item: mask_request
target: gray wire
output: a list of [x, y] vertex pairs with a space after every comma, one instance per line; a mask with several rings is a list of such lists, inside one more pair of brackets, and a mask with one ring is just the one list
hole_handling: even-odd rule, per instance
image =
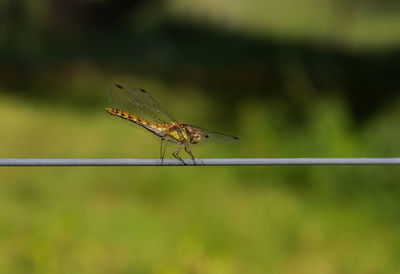
[[[210, 158], [204, 159], [196, 159], [196, 166], [251, 166], [274, 165], [400, 165], [400, 158], [218, 158], [216, 159]], [[0, 159], [0, 166], [161, 166], [161, 159], [144, 159], [122, 158], [101, 159], [77, 158], [46, 158], [11, 158], [7, 159]], [[165, 166], [183, 166], [182, 162], [175, 159], [164, 159], [162, 164]], [[185, 159], [186, 165], [193, 166], [193, 161], [189, 159]]]

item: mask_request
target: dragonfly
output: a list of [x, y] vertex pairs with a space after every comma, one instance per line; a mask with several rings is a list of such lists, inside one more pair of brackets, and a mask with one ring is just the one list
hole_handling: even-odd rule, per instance
[[201, 127], [188, 124], [178, 121], [172, 113], [162, 106], [145, 90], [140, 88], [128, 89], [119, 84], [113, 84], [107, 88], [107, 92], [108, 98], [113, 107], [106, 107], [106, 112], [113, 116], [121, 118], [133, 125], [137, 125], [161, 139], [160, 157], [162, 165], [167, 145], [175, 144], [176, 148], [171, 154], [185, 165], [186, 164], [179, 154], [183, 148], [196, 165], [195, 158], [191, 150], [191, 146], [197, 146], [212, 141], [223, 143], [228, 143], [233, 144], [239, 142], [239, 138], [222, 133], [212, 132]]

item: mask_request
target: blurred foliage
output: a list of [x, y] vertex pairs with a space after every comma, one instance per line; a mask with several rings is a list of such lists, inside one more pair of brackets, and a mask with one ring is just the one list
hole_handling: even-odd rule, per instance
[[[74, 78], [79, 73], [90, 73], [95, 70], [106, 75], [121, 74], [155, 78], [164, 81], [173, 87], [186, 86], [197, 86], [209, 93], [218, 104], [225, 104], [226, 100], [236, 109], [242, 100], [250, 96], [265, 99], [277, 96], [297, 112], [306, 108], [306, 104], [312, 97], [334, 92], [344, 96], [358, 119], [362, 120], [391, 104], [398, 93], [397, 77], [400, 66], [398, 24], [381, 20], [376, 15], [386, 11], [385, 4], [390, 7], [390, 16], [400, 13], [390, 1], [382, 1], [375, 13], [365, 7], [371, 5], [364, 2], [349, 4], [355, 12], [382, 26], [378, 35], [370, 32], [375, 29], [365, 23], [356, 28], [363, 31], [376, 46], [371, 48], [367, 42], [359, 42], [356, 47], [339, 41], [345, 39], [344, 30], [335, 35], [328, 31], [321, 38], [314, 29], [307, 27], [307, 31], [316, 35], [306, 35], [304, 30], [300, 32], [302, 40], [288, 34], [284, 38], [270, 34], [276, 32], [283, 34], [285, 24], [294, 28], [300, 26], [296, 22], [313, 21], [309, 24], [318, 28], [320, 19], [331, 18], [325, 15], [315, 16], [294, 8], [298, 5], [307, 11], [320, 10], [331, 11], [331, 2], [327, 1], [313, 9], [315, 3], [310, 0], [298, 1], [295, 7], [288, 6], [280, 12], [279, 6], [273, 9], [267, 5], [275, 5], [276, 1], [262, 1], [262, 6], [258, 8], [257, 1], [252, 5], [237, 0], [234, 5], [240, 12], [236, 15], [214, 23], [212, 14], [201, 11], [214, 6], [213, 13], [230, 11], [222, 1], [202, 6], [203, 1], [193, 2], [193, 7], [173, 2], [143, 1], [49, 1], [48, 5], [28, 4], [24, 1], [3, 1], [4, 11], [10, 10], [2, 18], [4, 31], [0, 33], [0, 57], [2, 61], [0, 79], [3, 84], [24, 93], [44, 93], [62, 89], [65, 85], [58, 79], [68, 77]], [[241, 22], [239, 16], [247, 15], [267, 23], [272, 18], [278, 18], [280, 23], [276, 30], [253, 33], [240, 28], [228, 27], [230, 22]], [[379, 40], [384, 33], [390, 33], [390, 46]], [[350, 29], [341, 18], [330, 21], [343, 25], [343, 29]], [[288, 10], [302, 16], [304, 20], [292, 19]], [[251, 6], [261, 11], [255, 14], [243, 8]], [[276, 14], [272, 16], [259, 14], [265, 10]], [[79, 70], [82, 66], [88, 70]]]
[[[131, 157], [159, 157], [159, 144], [146, 133], [132, 129], [116, 119], [105, 114], [103, 108], [108, 106], [103, 89], [112, 81], [132, 87], [143, 87], [183, 121], [239, 136], [242, 143], [233, 146], [212, 144], [193, 150], [196, 157], [397, 157], [400, 153], [400, 102], [398, 76], [400, 70], [399, 31], [400, 6], [397, 1], [360, 0], [356, 1], [311, 0], [291, 1], [210, 1], [46, 0], [40, 1], [0, 0], [0, 158], [47, 157]], [[400, 271], [399, 167], [393, 166], [351, 166], [277, 167], [206, 167], [8, 168], [0, 168], [0, 273], [300, 273], [396, 273]]]

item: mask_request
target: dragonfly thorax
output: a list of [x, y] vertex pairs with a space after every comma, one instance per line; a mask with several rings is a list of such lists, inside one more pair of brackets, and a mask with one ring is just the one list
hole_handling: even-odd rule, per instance
[[171, 123], [168, 131], [168, 135], [180, 143], [186, 143], [197, 144], [201, 139], [202, 138], [200, 130], [194, 127], [186, 125], [180, 122], [173, 122], [175, 123]]

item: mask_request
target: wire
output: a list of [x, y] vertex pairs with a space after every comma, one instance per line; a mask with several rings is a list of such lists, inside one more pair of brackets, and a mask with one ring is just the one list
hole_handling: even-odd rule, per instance
[[[195, 166], [252, 166], [275, 165], [400, 165], [400, 158], [216, 158], [208, 158], [204, 159], [195, 159]], [[95, 158], [93, 159], [85, 158], [10, 158], [0, 159], [0, 166], [161, 166], [161, 159], [144, 159], [122, 158], [113, 158], [107, 159]], [[182, 166], [183, 163], [175, 159], [163, 159], [162, 166]], [[189, 166], [194, 166], [193, 160], [185, 159], [185, 164]]]

